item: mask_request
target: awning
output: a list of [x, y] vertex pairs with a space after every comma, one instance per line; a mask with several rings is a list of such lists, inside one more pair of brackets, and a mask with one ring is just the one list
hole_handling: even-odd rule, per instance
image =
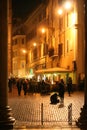
[[59, 73], [66, 72], [72, 72], [72, 71], [64, 68], [56, 67], [55, 68], [51, 68], [38, 70], [35, 72], [36, 74], [47, 73], [53, 73], [56, 72], [54, 73], [59, 72]]

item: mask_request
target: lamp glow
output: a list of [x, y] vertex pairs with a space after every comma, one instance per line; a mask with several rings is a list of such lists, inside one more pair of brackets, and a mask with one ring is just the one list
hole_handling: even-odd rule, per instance
[[58, 12], [59, 15], [62, 15], [63, 11], [62, 9], [59, 9]]
[[71, 7], [71, 2], [67, 1], [64, 6], [66, 10], [67, 9], [70, 9]]
[[45, 30], [46, 29], [42, 28], [42, 33], [45, 33]]
[[36, 44], [36, 43], [34, 43], [33, 45], [35, 48]]

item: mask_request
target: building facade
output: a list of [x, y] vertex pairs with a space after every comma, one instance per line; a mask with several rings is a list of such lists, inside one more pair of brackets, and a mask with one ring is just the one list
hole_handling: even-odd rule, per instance
[[17, 35], [15, 36], [14, 36], [12, 40], [13, 40], [12, 47], [12, 64], [13, 62], [12, 67], [12, 68], [14, 76], [19, 77], [25, 77], [26, 73], [26, 36], [24, 35]]
[[[39, 6], [27, 19], [22, 26], [24, 29], [26, 41], [26, 52], [27, 50], [25, 61], [25, 75], [28, 79], [33, 77], [39, 80], [45, 79], [49, 79], [52, 84], [56, 81], [59, 81], [62, 77], [66, 83], [69, 76], [72, 77], [73, 83], [73, 84], [77, 84], [79, 76], [84, 77], [84, 49], [85, 45], [84, 36], [84, 2], [85, 1], [81, 0], [79, 2], [76, 0], [71, 0], [66, 4], [64, 0], [49, 0]], [[21, 74], [23, 67], [22, 69], [18, 68], [17, 69]], [[13, 39], [14, 40], [15, 39], [16, 40], [17, 39], [17, 35], [15, 36], [14, 34]], [[15, 73], [14, 67], [13, 66], [13, 76]], [[12, 60], [12, 64], [14, 64], [14, 60]], [[13, 47], [13, 53], [14, 51], [14, 47]], [[15, 75], [18, 76], [18, 73]], [[16, 63], [16, 59], [15, 57], [15, 61]], [[16, 67], [18, 66], [17, 64]]]

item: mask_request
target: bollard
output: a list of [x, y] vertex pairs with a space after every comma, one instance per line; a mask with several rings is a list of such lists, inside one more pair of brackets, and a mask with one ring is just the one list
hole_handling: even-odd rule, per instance
[[41, 103], [41, 125], [43, 125], [43, 103]]
[[68, 124], [71, 125], [72, 125], [72, 103], [70, 103], [70, 105], [68, 107]]

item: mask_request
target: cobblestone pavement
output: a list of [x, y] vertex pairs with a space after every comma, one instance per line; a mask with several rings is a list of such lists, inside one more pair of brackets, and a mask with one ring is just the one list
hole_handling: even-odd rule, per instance
[[[50, 95], [31, 94], [24, 96], [22, 91], [21, 96], [19, 96], [17, 95], [17, 91], [16, 89], [11, 92], [13, 93], [9, 93], [9, 96], [8, 101], [9, 105], [12, 109], [13, 116], [16, 120], [15, 127], [15, 129], [22, 127], [22, 129], [26, 130], [26, 128], [30, 128], [30, 126], [32, 130], [36, 130], [33, 128], [37, 126], [38, 129], [41, 130], [43, 129], [46, 130], [46, 128], [41, 128], [41, 126], [46, 126], [48, 127], [47, 129], [49, 129], [49, 125], [50, 127], [50, 129], [58, 130], [71, 130], [75, 129], [74, 130], [80, 129], [76, 128], [75, 124], [71, 123], [74, 125], [70, 126], [68, 124], [68, 118], [67, 120], [68, 114], [68, 107], [71, 102], [72, 104], [72, 122], [73, 120], [75, 121], [79, 118], [80, 114], [80, 108], [84, 107], [83, 106], [84, 100], [84, 93], [82, 92], [74, 92], [70, 95], [72, 96], [68, 96], [67, 92], [65, 92], [64, 105], [64, 107], [63, 108], [59, 108], [59, 104], [55, 105], [51, 105], [50, 102]], [[43, 110], [44, 114], [42, 116], [41, 114], [41, 110]], [[40, 120], [44, 115], [44, 120]], [[42, 104], [43, 102], [43, 109], [41, 109]], [[65, 125], [64, 123], [65, 121]], [[54, 127], [55, 125], [55, 129]], [[19, 130], [21, 130], [20, 128]]]
[[36, 129], [41, 130], [81, 130], [79, 128], [75, 128], [75, 127], [70, 128], [66, 127], [68, 128], [32, 128], [34, 129], [30, 128], [29, 129], [25, 128], [16, 128], [18, 129], [15, 128], [14, 130], [38, 130]]

